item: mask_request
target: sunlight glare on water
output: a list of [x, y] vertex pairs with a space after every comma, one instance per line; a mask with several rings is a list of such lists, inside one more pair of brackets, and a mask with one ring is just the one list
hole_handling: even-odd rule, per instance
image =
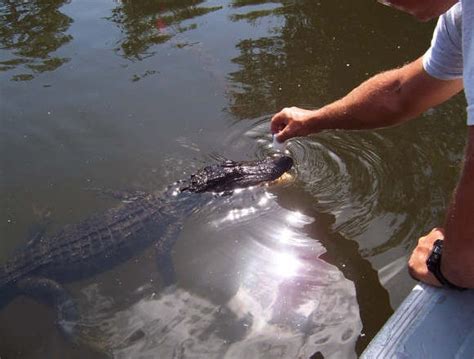
[[[187, 224], [182, 237], [175, 250], [175, 260], [180, 269], [179, 287], [171, 287], [159, 295], [145, 295], [129, 308], [118, 312], [100, 303], [114, 300], [103, 295], [95, 284], [84, 291], [90, 311], [83, 325], [91, 336], [108, 338], [106, 346], [117, 358], [146, 355], [152, 352], [165, 358], [177, 349], [188, 355], [194, 355], [205, 350], [208, 358], [238, 358], [249, 357], [272, 358], [308, 357], [318, 350], [328, 358], [354, 357], [354, 345], [362, 329], [353, 285], [337, 269], [318, 258], [325, 251], [318, 242], [306, 236], [300, 229], [312, 223], [312, 219], [296, 211], [290, 211], [279, 207], [274, 196], [262, 186], [230, 197], [213, 198]], [[265, 208], [255, 205], [262, 197], [267, 199]], [[186, 258], [190, 250], [193, 254], [193, 258]], [[87, 291], [93, 291], [95, 295], [88, 295]], [[193, 273], [192, 279], [185, 273]], [[228, 213], [234, 213], [231, 220]]]
[[273, 272], [277, 275], [283, 278], [289, 278], [294, 276], [302, 265], [298, 259], [293, 255], [289, 253], [275, 253], [272, 258], [274, 263], [274, 268]]

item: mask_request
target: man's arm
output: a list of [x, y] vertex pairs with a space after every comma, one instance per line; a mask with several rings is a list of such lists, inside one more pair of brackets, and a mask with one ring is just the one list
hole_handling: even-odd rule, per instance
[[316, 110], [305, 110], [294, 107], [283, 109], [272, 118], [271, 127], [273, 133], [278, 133], [277, 139], [282, 142], [292, 137], [306, 135], [328, 129], [345, 129], [354, 130], [378, 128], [395, 125], [417, 116], [428, 109], [445, 101], [463, 89], [462, 80], [439, 80], [428, 75], [423, 68], [422, 57], [402, 67], [376, 75], [362, 84], [340, 100]]
[[427, 236], [420, 238], [417, 246], [414, 250], [408, 263], [410, 272], [413, 277], [433, 285], [441, 285], [427, 269], [425, 262], [431, 252], [435, 239], [444, 239], [441, 269], [444, 276], [452, 283], [462, 287], [474, 288], [474, 165], [474, 126], [469, 126], [468, 141], [465, 157], [463, 170], [451, 204], [448, 210], [444, 233], [440, 230], [436, 229], [430, 232]]

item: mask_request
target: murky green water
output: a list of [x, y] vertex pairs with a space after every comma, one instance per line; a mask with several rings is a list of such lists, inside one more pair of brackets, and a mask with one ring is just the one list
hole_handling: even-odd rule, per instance
[[[434, 23], [420, 24], [407, 16], [370, 1], [222, 1], [0, 0], [0, 196], [0, 259], [3, 263], [48, 218], [50, 233], [118, 203], [87, 190], [91, 188], [158, 190], [222, 156], [236, 160], [262, 158], [270, 154], [269, 118], [285, 105], [318, 107], [341, 96], [374, 73], [400, 65], [423, 54], [428, 45]], [[169, 357], [238, 358], [353, 357], [362, 350], [414, 284], [406, 272], [405, 261], [418, 236], [440, 223], [457, 178], [465, 137], [464, 100], [461, 96], [401, 127], [369, 132], [327, 132], [308, 138], [291, 140], [288, 148], [296, 162], [295, 181], [278, 187], [260, 188], [203, 203], [186, 222], [172, 253], [178, 279], [175, 286], [163, 289], [152, 249], [108, 272], [67, 286], [80, 305], [82, 316], [74, 343], [58, 333], [53, 311], [22, 296], [0, 311], [0, 358], [76, 358], [91, 357], [144, 358]]]

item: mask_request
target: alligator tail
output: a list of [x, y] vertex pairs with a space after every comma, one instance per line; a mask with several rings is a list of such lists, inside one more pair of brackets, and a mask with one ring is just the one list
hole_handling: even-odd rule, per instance
[[0, 310], [7, 306], [17, 295], [24, 295], [33, 298], [38, 302], [51, 307], [56, 310], [59, 327], [61, 331], [69, 336], [73, 333], [75, 325], [79, 318], [78, 312], [76, 304], [72, 299], [67, 290], [58, 283], [51, 279], [40, 277], [26, 277], [17, 281], [4, 283], [0, 288]]

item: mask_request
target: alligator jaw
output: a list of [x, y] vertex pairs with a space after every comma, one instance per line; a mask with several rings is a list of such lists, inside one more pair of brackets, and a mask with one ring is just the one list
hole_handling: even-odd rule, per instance
[[278, 178], [268, 183], [269, 186], [277, 185], [281, 185], [289, 183], [293, 181], [295, 177], [294, 176], [294, 175], [288, 172], [285, 172]]

